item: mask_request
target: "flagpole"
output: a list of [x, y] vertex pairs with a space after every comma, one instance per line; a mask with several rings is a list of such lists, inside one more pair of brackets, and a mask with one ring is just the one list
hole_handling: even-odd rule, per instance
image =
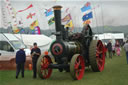
[[[101, 14], [102, 18], [103, 30], [103, 34], [104, 32], [104, 22], [103, 11], [102, 2], [100, 3], [101, 5]], [[104, 40], [105, 38], [105, 33], [104, 35]]]
[[[39, 13], [42, 16], [43, 16], [42, 13], [39, 11]], [[43, 9], [44, 10], [45, 8], [43, 8], [41, 10]], [[42, 33], [42, 34], [44, 34]], [[40, 6], [40, 5], [39, 5]], [[39, 8], [40, 9], [40, 8]]]
[[[96, 13], [96, 12], [94, 8], [94, 13], [95, 17], [96, 25], [98, 36], [99, 38], [99, 33], [98, 26]], [[94, 4], [93, 0], [90, 1]]]

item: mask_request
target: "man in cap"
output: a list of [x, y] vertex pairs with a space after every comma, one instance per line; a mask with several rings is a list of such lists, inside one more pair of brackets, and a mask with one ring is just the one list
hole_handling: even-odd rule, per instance
[[31, 53], [33, 66], [33, 78], [36, 78], [37, 66], [36, 68], [37, 61], [39, 57], [41, 54], [40, 48], [38, 48], [37, 43], [32, 44], [34, 45], [34, 48], [32, 48]]
[[18, 76], [21, 70], [22, 78], [24, 78], [24, 67], [26, 59], [26, 55], [24, 50], [25, 46], [21, 46], [19, 50], [19, 51], [16, 52], [16, 79], [18, 79]]

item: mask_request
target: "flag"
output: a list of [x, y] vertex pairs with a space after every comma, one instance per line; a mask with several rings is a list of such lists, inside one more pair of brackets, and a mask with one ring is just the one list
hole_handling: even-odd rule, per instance
[[14, 34], [21, 32], [20, 31], [20, 29], [16, 26], [12, 26]]
[[40, 29], [39, 25], [38, 20], [36, 20], [30, 25], [31, 33], [34, 34], [40, 34]]
[[91, 22], [90, 20], [87, 20], [83, 22], [83, 25], [88, 24], [92, 23]]
[[40, 28], [41, 27], [37, 26], [35, 28], [35, 34], [40, 34]]
[[17, 11], [17, 13], [20, 12], [26, 11], [28, 9], [33, 7], [33, 5], [31, 3], [28, 7], [22, 10]]
[[29, 16], [28, 14], [27, 19], [31, 18], [32, 20], [33, 15], [34, 17], [36, 13], [29, 13]]
[[91, 7], [90, 2], [87, 2], [81, 9], [82, 12], [84, 12], [91, 9]]
[[71, 19], [71, 15], [69, 14], [65, 16], [62, 20], [62, 22], [70, 21]]
[[46, 8], [45, 15], [47, 17], [53, 14], [52, 8], [51, 8], [47, 10]]
[[53, 17], [49, 19], [48, 22], [49, 25], [53, 24], [55, 21], [54, 17]]
[[33, 31], [32, 29], [31, 32], [33, 34], [40, 34], [40, 27], [39, 26], [35, 26], [37, 27], [34, 27]]
[[38, 26], [38, 20], [35, 20], [30, 26], [31, 31], [32, 30], [37, 26]]
[[86, 14], [82, 17], [83, 21], [85, 21], [91, 18], [93, 18], [92, 13], [91, 11], [90, 13]]
[[73, 24], [71, 19], [65, 26], [66, 29], [66, 27], [73, 28]]
[[90, 6], [91, 4], [92, 3], [88, 2], [84, 5], [86, 6]]
[[22, 27], [20, 30], [20, 33], [24, 33], [25, 31]]

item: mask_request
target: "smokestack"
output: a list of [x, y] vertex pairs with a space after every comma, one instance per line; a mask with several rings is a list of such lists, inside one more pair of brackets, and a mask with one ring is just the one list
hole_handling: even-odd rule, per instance
[[53, 7], [54, 11], [55, 23], [56, 34], [56, 38], [57, 40], [61, 40], [62, 39], [61, 26], [62, 28], [61, 23], [61, 8], [63, 7], [59, 6], [55, 6]]

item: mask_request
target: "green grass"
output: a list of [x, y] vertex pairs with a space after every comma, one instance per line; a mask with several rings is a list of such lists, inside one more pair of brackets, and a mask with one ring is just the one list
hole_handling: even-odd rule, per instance
[[126, 63], [126, 57], [124, 51], [123, 51], [121, 56], [113, 56], [113, 58], [112, 59], [106, 58], [105, 68], [103, 72], [92, 72], [92, 70], [90, 69], [86, 69], [83, 79], [78, 81], [75, 81], [71, 78], [70, 73], [62, 72], [62, 73], [57, 71], [59, 70], [54, 70], [50, 78], [46, 80], [41, 80], [40, 78], [34, 79], [32, 77], [32, 71], [25, 71], [25, 78], [21, 78], [21, 76], [20, 75], [18, 79], [15, 79], [15, 71], [0, 71], [0, 85], [128, 85], [128, 65]]

